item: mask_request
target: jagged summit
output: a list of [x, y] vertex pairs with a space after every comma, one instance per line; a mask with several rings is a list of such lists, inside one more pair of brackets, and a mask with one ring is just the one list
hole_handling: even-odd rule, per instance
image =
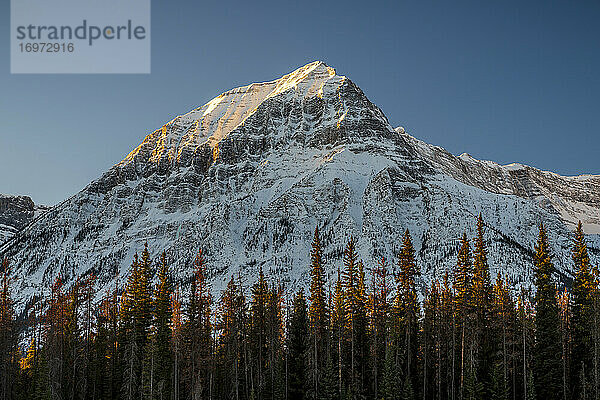
[[48, 207], [34, 204], [33, 200], [27, 196], [20, 196], [0, 194], [0, 245], [22, 229], [37, 217], [48, 209]]
[[206, 144], [213, 149], [234, 130], [241, 125], [267, 101], [278, 96], [286, 96], [285, 101], [307, 102], [312, 98], [319, 98], [336, 92], [347, 78], [336, 75], [336, 71], [321, 61], [315, 61], [275, 80], [251, 84], [226, 91], [204, 105], [174, 119], [166, 124], [160, 129], [147, 136], [144, 141], [119, 164], [123, 165], [132, 162], [148, 144], [155, 145], [147, 161], [158, 162], [166, 154], [169, 160], [179, 160], [186, 150], [194, 150]]

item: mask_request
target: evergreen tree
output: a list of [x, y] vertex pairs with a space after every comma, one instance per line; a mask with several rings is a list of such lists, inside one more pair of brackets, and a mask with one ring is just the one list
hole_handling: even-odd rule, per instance
[[368, 351], [367, 330], [367, 304], [364, 279], [364, 273], [362, 262], [358, 261], [358, 256], [355, 249], [355, 241], [351, 237], [344, 251], [344, 267], [343, 278], [345, 325], [345, 339], [349, 353], [347, 357], [349, 365], [347, 373], [349, 378], [348, 387], [350, 397], [355, 398], [362, 396], [367, 385], [366, 378], [367, 355]]
[[335, 371], [337, 394], [338, 399], [342, 399], [345, 382], [343, 372], [345, 362], [344, 357], [344, 352], [345, 324], [346, 314], [344, 306], [344, 296], [340, 270], [338, 267], [337, 278], [334, 291], [332, 304], [331, 325], [332, 334], [333, 338], [332, 343], [333, 347], [332, 352], [335, 363]]
[[265, 390], [263, 394], [265, 398], [275, 399], [283, 397], [285, 392], [283, 355], [284, 333], [282, 306], [283, 300], [283, 291], [281, 286], [272, 285], [268, 292], [266, 306], [266, 347]]
[[[182, 375], [181, 360], [183, 359], [184, 343], [183, 323], [182, 312], [182, 302], [180, 299], [180, 294], [178, 289], [176, 289], [171, 298], [171, 306], [173, 311], [171, 325], [172, 323], [172, 353], [173, 363], [172, 396], [173, 400], [179, 400], [181, 397], [181, 389]], [[193, 399], [194, 397], [193, 392], [189, 391], [187, 392]]]
[[16, 390], [14, 386], [17, 378], [17, 330], [13, 302], [11, 298], [8, 260], [4, 259], [1, 264], [0, 277], [1, 275], [0, 290], [0, 400], [8, 400], [13, 398]]
[[153, 379], [152, 398], [157, 399], [166, 399], [170, 398], [172, 391], [172, 368], [173, 364], [171, 342], [172, 344], [172, 327], [171, 325], [173, 316], [172, 303], [172, 298], [173, 290], [169, 275], [165, 251], [161, 256], [158, 277], [158, 284], [155, 291], [154, 308], [154, 329], [152, 340], [153, 363], [154, 367]]
[[320, 381], [321, 373], [324, 367], [325, 353], [325, 347], [327, 344], [327, 325], [328, 313], [325, 295], [325, 275], [323, 263], [323, 257], [318, 227], [315, 228], [314, 237], [312, 244], [310, 277], [311, 277], [308, 315], [310, 324], [310, 344], [311, 348], [310, 353], [310, 378], [312, 382], [309, 393], [311, 398], [318, 399], [320, 396]]
[[118, 319], [117, 291], [113, 290], [108, 292], [104, 298], [100, 302], [97, 319], [97, 332], [94, 341], [94, 348], [92, 364], [92, 368], [95, 372], [95, 379], [94, 398], [116, 399], [120, 390], [119, 382], [118, 357], [117, 329]]
[[445, 329], [448, 327], [442, 327], [440, 319], [440, 283], [436, 280], [432, 282], [423, 302], [423, 306], [424, 316], [422, 326], [422, 345], [421, 350], [423, 362], [422, 369], [423, 373], [422, 386], [422, 399], [435, 399], [440, 397], [441, 387], [441, 370], [442, 366], [441, 351], [441, 329]]
[[291, 400], [301, 400], [306, 398], [306, 391], [307, 383], [307, 364], [306, 359], [309, 347], [309, 335], [308, 326], [307, 307], [303, 292], [299, 291], [294, 297], [291, 314], [288, 325], [288, 336], [287, 340], [288, 356], [288, 398]]
[[152, 319], [152, 292], [150, 282], [151, 277], [149, 252], [146, 244], [140, 261], [135, 254], [126, 287], [121, 299], [120, 316], [121, 320], [119, 338], [119, 343], [123, 343], [123, 350], [120, 354], [122, 358], [123, 371], [122, 398], [126, 400], [136, 400], [142, 395], [142, 389], [147, 389], [151, 378], [148, 373], [149, 369], [152, 366], [144, 356], [148, 354], [148, 342]]
[[[473, 269], [471, 253], [469, 242], [465, 233], [462, 238], [458, 254], [456, 268], [454, 273], [455, 307], [456, 332], [458, 333], [458, 343], [456, 335], [453, 338], [453, 343], [456, 343], [454, 352], [458, 351], [456, 358], [459, 362], [454, 364], [458, 369], [459, 378], [458, 393], [460, 399], [464, 398], [465, 379], [465, 375], [471, 373], [474, 366], [472, 342], [473, 314]], [[472, 375], [469, 377], [476, 381], [476, 376]]]
[[187, 389], [193, 399], [207, 397], [210, 391], [210, 363], [212, 342], [211, 335], [212, 330], [211, 317], [211, 306], [212, 300], [208, 283], [206, 261], [200, 248], [195, 259], [187, 315], [187, 323], [185, 329], [185, 339], [188, 350], [186, 356], [186, 375]]
[[228, 398], [237, 400], [250, 397], [251, 388], [246, 384], [249, 379], [247, 364], [245, 357], [246, 331], [246, 302], [241, 290], [232, 277], [221, 297], [219, 307], [217, 328], [220, 332], [219, 341], [219, 347], [218, 368], [219, 376], [218, 380], [220, 384], [217, 390], [223, 398]]
[[494, 363], [493, 356], [495, 351], [494, 346], [496, 342], [493, 337], [493, 331], [491, 328], [492, 288], [488, 263], [487, 258], [487, 251], [484, 239], [484, 225], [481, 213], [477, 220], [477, 234], [474, 242], [473, 265], [472, 296], [475, 316], [473, 337], [472, 338], [473, 343], [474, 361], [477, 366], [476, 381], [482, 383], [483, 387], [488, 388], [491, 384]]
[[519, 295], [514, 326], [516, 324], [514, 341], [518, 343], [517, 348], [518, 356], [516, 356], [516, 367], [515, 376], [519, 385], [513, 388], [513, 396], [519, 396], [526, 399], [535, 399], [535, 388], [533, 384], [533, 373], [535, 341], [535, 314], [533, 305], [530, 301], [526, 292], [523, 288]]
[[386, 354], [386, 350], [390, 343], [389, 331], [390, 319], [390, 312], [389, 297], [391, 291], [388, 284], [388, 268], [386, 260], [382, 257], [377, 266], [373, 271], [372, 288], [372, 293], [370, 301], [370, 325], [372, 376], [372, 391], [375, 396], [379, 398], [383, 388]]
[[556, 271], [552, 261], [547, 234], [544, 226], [540, 223], [539, 237], [535, 247], [534, 264], [534, 272], [536, 292], [535, 299], [536, 316], [535, 314], [536, 339], [534, 357], [534, 374], [535, 392], [539, 398], [549, 400], [561, 398], [562, 378], [561, 358], [562, 350], [560, 332], [560, 321], [556, 297], [556, 289], [551, 275]]
[[572, 352], [570, 369], [572, 398], [582, 398], [583, 383], [587, 380], [593, 381], [595, 368], [593, 363], [595, 331], [594, 316], [594, 295], [597, 291], [597, 283], [593, 275], [582, 226], [580, 221], [574, 234], [572, 253], [575, 275], [572, 290]]
[[497, 342], [495, 359], [493, 358], [488, 361], [493, 363], [492, 367], [492, 381], [491, 385], [492, 389], [491, 395], [498, 397], [509, 393], [509, 375], [511, 367], [511, 346], [515, 339], [513, 332], [513, 325], [512, 321], [516, 318], [514, 302], [506, 285], [502, 275], [498, 275], [494, 284], [493, 289], [492, 322], [493, 333], [489, 332], [493, 339]]
[[267, 335], [268, 331], [267, 318], [267, 306], [269, 295], [270, 295], [268, 285], [261, 266], [259, 273], [258, 281], [252, 286], [252, 295], [250, 305], [250, 331], [249, 344], [252, 363], [251, 374], [251, 386], [257, 400], [262, 400], [264, 398], [264, 392], [266, 384], [266, 374], [268, 359], [268, 352]]
[[[569, 293], [566, 289], [561, 291], [557, 291], [556, 298], [559, 312], [560, 322], [561, 354], [561, 390], [563, 399], [568, 399], [570, 392], [570, 379], [578, 379], [574, 376], [571, 376], [570, 371], [571, 357], [571, 320], [570, 297]], [[585, 375], [581, 376], [581, 373], [579, 377], [583, 387], [585, 387], [586, 380]]]
[[416, 264], [415, 253], [410, 234], [407, 229], [404, 234], [398, 264], [398, 287], [396, 304], [397, 303], [401, 325], [401, 333], [403, 337], [402, 352], [402, 358], [404, 362], [400, 369], [404, 372], [405, 382], [410, 385], [410, 393], [418, 393], [419, 384], [418, 375], [418, 366], [417, 362], [419, 341], [418, 337], [420, 309], [417, 296], [416, 279], [420, 274]]

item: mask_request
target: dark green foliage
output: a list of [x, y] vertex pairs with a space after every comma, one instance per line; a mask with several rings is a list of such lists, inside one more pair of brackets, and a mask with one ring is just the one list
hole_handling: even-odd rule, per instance
[[173, 315], [171, 299], [173, 292], [172, 286], [168, 272], [168, 267], [166, 259], [166, 254], [163, 252], [161, 257], [158, 276], [158, 284], [155, 291], [154, 304], [154, 325], [150, 344], [152, 356], [151, 366], [152, 380], [151, 397], [157, 399], [169, 399], [172, 391], [172, 378], [173, 356], [171, 346], [172, 327], [171, 326]]
[[12, 399], [17, 389], [15, 383], [18, 375], [17, 354], [17, 329], [10, 289], [9, 267], [8, 260], [4, 259], [1, 264], [0, 275], [0, 399]]
[[420, 273], [416, 265], [415, 254], [410, 233], [406, 230], [403, 237], [403, 241], [399, 257], [398, 266], [399, 273], [397, 278], [398, 286], [396, 299], [397, 317], [399, 320], [399, 330], [397, 334], [399, 338], [399, 348], [401, 359], [405, 361], [396, 367], [402, 372], [405, 380], [403, 392], [405, 396], [417, 396], [420, 381], [418, 375], [418, 358], [419, 340], [418, 335], [420, 311], [417, 294], [416, 280]]
[[534, 358], [534, 376], [535, 390], [540, 399], [552, 400], [560, 398], [562, 391], [562, 369], [561, 358], [562, 350], [560, 332], [560, 323], [558, 307], [556, 299], [556, 287], [551, 275], [555, 272], [550, 252], [547, 234], [544, 226], [540, 224], [539, 237], [535, 249], [535, 260], [534, 271], [536, 291], [535, 300], [536, 314], [535, 318], [536, 332], [536, 338]]
[[301, 400], [306, 398], [307, 385], [311, 382], [307, 380], [308, 374], [308, 365], [307, 361], [309, 338], [308, 326], [307, 305], [303, 292], [299, 291], [294, 297], [292, 305], [292, 309], [288, 324], [288, 336], [287, 340], [288, 356], [288, 365], [287, 369], [288, 379], [288, 399]]
[[320, 238], [318, 228], [315, 228], [313, 243], [312, 242], [310, 275], [311, 279], [309, 296], [310, 304], [308, 309], [308, 313], [310, 330], [310, 337], [309, 368], [311, 384], [309, 387], [310, 397], [316, 399], [321, 398], [321, 380], [324, 368], [326, 353], [325, 349], [328, 344], [328, 312], [325, 294], [325, 274], [323, 262], [323, 257]]
[[[572, 289], [572, 347], [570, 373], [571, 377], [571, 389], [573, 398], [583, 398], [586, 384], [594, 380], [594, 342], [596, 338], [596, 318], [595, 308], [597, 308], [596, 299], [596, 294], [598, 290], [598, 283], [593, 275], [581, 223], [579, 222], [574, 236], [572, 253], [574, 266], [575, 276]], [[592, 392], [587, 389], [587, 393], [591, 398]]]
[[212, 359], [211, 350], [213, 345], [211, 332], [213, 328], [211, 321], [211, 301], [210, 288], [207, 282], [206, 262], [201, 249], [194, 260], [194, 266], [187, 311], [187, 321], [184, 327], [185, 362], [184, 391], [191, 394], [192, 398], [207, 396], [211, 393], [211, 371], [210, 367]]

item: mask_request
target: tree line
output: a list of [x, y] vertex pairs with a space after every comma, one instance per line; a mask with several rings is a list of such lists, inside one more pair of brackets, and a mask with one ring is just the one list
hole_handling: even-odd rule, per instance
[[474, 239], [462, 235], [454, 269], [431, 283], [421, 298], [417, 286], [420, 274], [409, 230], [405, 232], [394, 268], [384, 257], [369, 269], [361, 261], [352, 238], [347, 243], [335, 279], [327, 281], [319, 229], [315, 229], [310, 256], [310, 284], [306, 293], [301, 289], [288, 296], [281, 285], [265, 276], [262, 269], [248, 291], [234, 275], [216, 300], [211, 295], [205, 256], [199, 251], [191, 268], [193, 272], [189, 284], [175, 285], [165, 253], [154, 262], [147, 247], [133, 260], [127, 280], [97, 295], [94, 276], [81, 278], [68, 288], [57, 278], [46, 298], [37, 299], [23, 317], [17, 318], [11, 295], [11, 277], [8, 259], [2, 262], [0, 289], [0, 399], [165, 399], [233, 399], [237, 400], [298, 399], [421, 399], [426, 400], [599, 399], [600, 273], [590, 262], [581, 223], [577, 227], [572, 239], [572, 265], [575, 277], [571, 289], [559, 288], [546, 229], [541, 224], [532, 264], [535, 292], [512, 288], [500, 273], [492, 282], [484, 237], [484, 223], [479, 215]]

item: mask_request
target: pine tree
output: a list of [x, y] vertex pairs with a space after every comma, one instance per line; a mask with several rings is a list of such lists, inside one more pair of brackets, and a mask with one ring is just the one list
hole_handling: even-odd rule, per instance
[[179, 400], [181, 396], [181, 383], [182, 379], [181, 366], [181, 361], [183, 358], [183, 334], [182, 303], [179, 291], [177, 288], [172, 295], [171, 300], [171, 306], [173, 311], [171, 323], [172, 325], [172, 353], [173, 363], [172, 388], [173, 400]]
[[320, 396], [320, 379], [321, 373], [324, 367], [325, 353], [325, 347], [327, 344], [327, 325], [328, 313], [325, 295], [325, 275], [323, 263], [323, 257], [318, 227], [315, 230], [311, 253], [311, 266], [310, 273], [311, 279], [308, 315], [310, 324], [310, 378], [312, 382], [309, 393], [311, 398], [318, 399]]
[[221, 394], [221, 398], [229, 398], [237, 400], [250, 397], [251, 389], [246, 384], [248, 371], [245, 360], [246, 328], [246, 302], [240, 288], [232, 277], [221, 297], [219, 307], [217, 328], [220, 332], [219, 341], [219, 359], [218, 363], [219, 385], [217, 392]]
[[344, 356], [344, 345], [346, 312], [344, 306], [344, 296], [340, 269], [338, 268], [332, 303], [331, 326], [333, 340], [332, 341], [332, 353], [334, 354], [335, 368], [337, 395], [338, 399], [342, 399], [345, 382], [343, 372], [343, 368], [345, 363]]
[[47, 384], [50, 394], [54, 398], [68, 396], [67, 377], [71, 370], [68, 364], [68, 352], [67, 325], [68, 321], [67, 316], [68, 298], [62, 279], [57, 278], [50, 288], [51, 293], [48, 306], [44, 320], [46, 326], [44, 327], [45, 335], [43, 346], [43, 354], [46, 365], [44, 366], [47, 371]]
[[417, 363], [419, 340], [418, 336], [420, 308], [418, 302], [416, 280], [420, 273], [417, 267], [415, 257], [415, 253], [410, 234], [407, 229], [404, 234], [398, 264], [399, 271], [398, 276], [397, 306], [399, 311], [399, 315], [402, 328], [401, 329], [403, 338], [402, 351], [404, 363], [401, 368], [404, 372], [405, 382], [410, 383], [410, 392], [417, 394], [420, 387], [418, 377], [418, 367]]
[[[465, 232], [462, 237], [457, 259], [457, 263], [454, 275], [455, 303], [456, 324], [458, 335], [458, 347], [455, 346], [455, 350], [459, 350], [457, 357], [458, 363], [459, 375], [459, 382], [458, 391], [460, 399], [464, 398], [465, 377], [466, 373], [470, 373], [474, 364], [472, 357], [472, 341], [473, 297], [473, 270], [470, 246]], [[453, 343], [456, 343], [456, 335], [453, 339]], [[476, 379], [475, 375], [472, 379]]]
[[288, 399], [301, 400], [306, 398], [307, 379], [307, 364], [306, 359], [309, 347], [309, 335], [308, 326], [307, 307], [303, 292], [299, 291], [294, 297], [291, 314], [288, 325], [288, 336], [287, 340], [288, 356], [288, 387]]
[[481, 213], [477, 220], [477, 235], [474, 242], [473, 265], [472, 296], [475, 316], [474, 327], [474, 334], [472, 338], [473, 343], [472, 347], [476, 358], [475, 362], [477, 366], [476, 380], [482, 383], [485, 388], [489, 387], [491, 383], [491, 377], [494, 363], [493, 356], [495, 351], [494, 346], [493, 331], [490, 325], [492, 302], [492, 288], [484, 238], [484, 225]]
[[[597, 283], [593, 275], [582, 226], [580, 221], [574, 234], [572, 253], [575, 275], [572, 290], [572, 353], [570, 369], [572, 398], [582, 398], [583, 382], [587, 380], [592, 381], [594, 377], [593, 370], [595, 329], [594, 320], [594, 294], [598, 291]], [[579, 378], [583, 375], [584, 381]]]
[[96, 376], [95, 383], [94, 398], [114, 399], [118, 397], [118, 393], [120, 389], [118, 376], [120, 371], [118, 369], [118, 332], [117, 328], [118, 322], [117, 293], [116, 289], [108, 292], [100, 302], [97, 319], [97, 332], [95, 336], [94, 343], [93, 359], [91, 363]]
[[252, 363], [252, 372], [251, 380], [252, 388], [258, 400], [264, 399], [264, 392], [266, 384], [266, 372], [268, 360], [268, 352], [267, 335], [268, 331], [267, 320], [267, 305], [269, 294], [269, 289], [261, 266], [259, 273], [258, 281], [252, 286], [252, 294], [250, 306], [250, 331], [249, 344]]
[[11, 298], [8, 260], [4, 259], [1, 265], [0, 276], [1, 274], [0, 291], [0, 400], [7, 400], [13, 398], [17, 376], [17, 328], [15, 319], [13, 302]]
[[504, 376], [504, 369], [503, 365], [499, 363], [495, 363], [493, 367], [492, 372], [491, 383], [489, 393], [490, 391], [490, 400], [508, 400], [509, 398], [508, 386], [507, 385]]
[[[561, 391], [563, 399], [568, 399], [570, 392], [570, 379], [577, 379], [576, 376], [571, 376], [570, 371], [571, 357], [571, 319], [570, 296], [568, 290], [564, 290], [560, 291], [557, 291], [556, 297], [560, 320], [561, 354], [561, 370], [562, 374]], [[579, 378], [583, 388], [585, 386], [586, 378], [580, 374]]]
[[273, 284], [267, 293], [266, 312], [266, 352], [265, 385], [264, 398], [269, 398], [273, 399], [283, 397], [285, 391], [283, 355], [284, 333], [282, 306], [283, 300], [283, 291], [281, 286]]
[[422, 346], [421, 350], [423, 362], [422, 369], [423, 373], [422, 384], [422, 399], [435, 399], [440, 397], [441, 389], [441, 370], [442, 366], [441, 351], [441, 330], [448, 327], [442, 327], [440, 315], [440, 286], [439, 281], [434, 280], [426, 294], [423, 305], [424, 316], [422, 326]]
[[398, 379], [401, 375], [398, 370], [395, 353], [390, 346], [386, 349], [382, 380], [379, 392], [379, 399], [386, 400], [396, 400], [400, 399], [400, 393], [403, 387], [402, 382]]
[[500, 396], [509, 393], [509, 376], [511, 365], [511, 345], [514, 340], [512, 321], [516, 318], [514, 302], [506, 285], [503, 276], [499, 274], [496, 279], [493, 289], [492, 322], [492, 332], [488, 332], [492, 339], [497, 342], [496, 351], [496, 357], [490, 359], [492, 371], [492, 381], [493, 392], [495, 396]]
[[438, 393], [442, 398], [455, 399], [456, 397], [457, 379], [456, 374], [457, 336], [456, 305], [454, 289], [452, 287], [450, 275], [447, 271], [443, 277], [442, 283], [440, 286], [440, 302], [439, 307], [440, 329], [438, 333], [441, 345], [438, 354], [438, 373], [440, 377], [439, 382], [440, 386]]
[[388, 282], [388, 268], [386, 260], [383, 256], [379, 261], [377, 267], [373, 269], [372, 289], [372, 293], [370, 301], [370, 336], [371, 340], [372, 382], [372, 392], [378, 399], [384, 386], [382, 384], [384, 376], [386, 355], [386, 350], [389, 345], [390, 310], [389, 297], [391, 291]]
[[547, 234], [543, 224], [540, 224], [539, 237], [535, 247], [534, 264], [534, 272], [536, 292], [535, 297], [535, 303], [536, 313], [535, 317], [536, 333], [536, 339], [534, 357], [534, 374], [535, 392], [539, 398], [551, 400], [560, 398], [562, 391], [562, 379], [561, 356], [562, 350], [560, 334], [560, 322], [558, 308], [556, 300], [556, 289], [551, 275], [556, 271], [552, 261]]
[[173, 290], [169, 275], [165, 251], [161, 256], [158, 277], [158, 284], [155, 291], [154, 304], [154, 329], [152, 337], [152, 346], [154, 371], [153, 378], [152, 398], [157, 399], [166, 399], [170, 398], [172, 391], [172, 368], [173, 364], [171, 342], [172, 344], [172, 320], [173, 316], [172, 299]]
[[519, 385], [513, 388], [513, 396], [519, 395], [525, 399], [535, 399], [535, 388], [533, 384], [533, 372], [535, 345], [535, 314], [533, 305], [530, 301], [526, 292], [523, 288], [519, 295], [517, 305], [515, 323], [516, 327], [514, 337], [514, 341], [518, 343], [517, 348], [518, 356], [516, 356], [516, 369], [515, 374]]
[[212, 330], [211, 318], [211, 306], [212, 300], [207, 279], [207, 265], [202, 251], [200, 248], [194, 262], [194, 272], [192, 278], [189, 302], [187, 313], [187, 323], [185, 329], [185, 339], [188, 350], [186, 356], [186, 374], [187, 390], [193, 399], [209, 396], [211, 382], [209, 365], [211, 356], [210, 351], [212, 344], [211, 334]]
[[355, 249], [355, 240], [351, 238], [346, 247], [344, 253], [344, 265], [343, 278], [345, 325], [345, 340], [348, 345], [348, 356], [349, 368], [348, 372], [349, 380], [349, 396], [354, 397], [361, 396], [366, 386], [366, 372], [368, 347], [367, 334], [366, 291], [365, 293], [364, 273], [362, 262], [358, 261], [358, 256]]
[[140, 397], [141, 390], [149, 388], [151, 376], [147, 372], [151, 372], [152, 362], [143, 357], [149, 354], [148, 343], [149, 335], [152, 319], [152, 293], [150, 281], [151, 277], [151, 261], [146, 243], [141, 260], [135, 255], [133, 260], [131, 272], [128, 278], [126, 287], [121, 299], [120, 313], [121, 323], [119, 329], [119, 341], [124, 347], [121, 353], [123, 369], [122, 398], [128, 400], [134, 400]]

